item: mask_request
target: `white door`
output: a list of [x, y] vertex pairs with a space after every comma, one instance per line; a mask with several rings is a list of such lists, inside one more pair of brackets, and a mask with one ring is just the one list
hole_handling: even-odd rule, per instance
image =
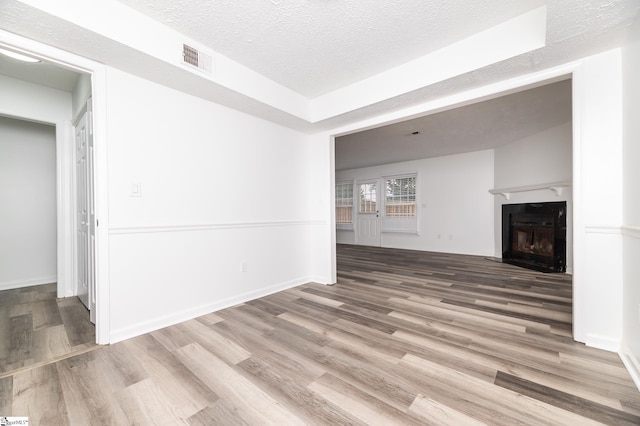
[[358, 245], [372, 246], [381, 247], [381, 222], [379, 208], [379, 202], [380, 198], [379, 194], [380, 186], [378, 180], [372, 180], [368, 181], [362, 181], [358, 182], [358, 208], [355, 240]]
[[93, 195], [93, 137], [90, 122], [90, 112], [86, 112], [76, 125], [75, 132], [76, 156], [76, 182], [77, 234], [77, 269], [78, 285], [77, 294], [81, 301], [90, 311], [90, 320], [95, 323], [95, 227], [95, 215]]

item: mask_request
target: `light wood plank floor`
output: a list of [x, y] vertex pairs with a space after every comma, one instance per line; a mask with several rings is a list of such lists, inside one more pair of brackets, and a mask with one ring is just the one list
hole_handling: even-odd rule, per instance
[[28, 415], [32, 425], [175, 424], [207, 425], [390, 424], [584, 425], [589, 424], [640, 425], [640, 396], [617, 355], [587, 347], [571, 340], [571, 276], [538, 273], [476, 257], [348, 246], [338, 246], [339, 283], [333, 287], [308, 284], [70, 358], [16, 373], [0, 380], [0, 415]]
[[0, 291], [0, 377], [2, 377], [35, 365], [39, 365], [85, 351], [95, 346], [95, 326], [89, 322], [89, 313], [77, 297], [57, 299], [57, 287], [55, 283]]

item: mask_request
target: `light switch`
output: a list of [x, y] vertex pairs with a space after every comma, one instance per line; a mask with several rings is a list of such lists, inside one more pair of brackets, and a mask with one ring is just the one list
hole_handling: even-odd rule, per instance
[[130, 197], [141, 197], [141, 184], [139, 183], [131, 183], [130, 190]]

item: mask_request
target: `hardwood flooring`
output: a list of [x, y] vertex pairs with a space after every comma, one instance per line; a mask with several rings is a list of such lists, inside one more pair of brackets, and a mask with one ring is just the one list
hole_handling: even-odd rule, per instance
[[30, 367], [66, 357], [95, 347], [95, 327], [90, 323], [88, 312], [78, 298], [56, 299], [56, 283], [43, 285], [0, 291], [0, 378]]
[[338, 246], [339, 283], [334, 286], [306, 284], [148, 334], [45, 365], [34, 367], [0, 379], [0, 415], [28, 416], [32, 425], [136, 424], [243, 425], [347, 424], [540, 425], [640, 425], [640, 395], [616, 354], [586, 347], [571, 340], [571, 276], [539, 273], [477, 257], [350, 246]]

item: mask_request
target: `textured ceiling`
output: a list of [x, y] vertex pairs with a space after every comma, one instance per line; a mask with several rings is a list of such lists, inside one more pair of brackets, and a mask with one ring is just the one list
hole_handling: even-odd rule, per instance
[[544, 0], [436, 0], [232, 0], [214, 1], [192, 0], [118, 0], [123, 3], [157, 20], [277, 82], [307, 97], [314, 97], [382, 72], [498, 24], [544, 4]]
[[[379, 101], [364, 105], [317, 122], [311, 122], [244, 92], [204, 79], [147, 51], [138, 49], [94, 30], [91, 23], [83, 25], [83, 21], [71, 21], [43, 10], [45, 4], [64, 11], [72, 1], [49, 3], [44, 0], [0, 0], [0, 29], [56, 47], [170, 87], [307, 133], [351, 127], [354, 123], [490, 84], [563, 64], [622, 45], [640, 7], [640, 0], [553, 0], [539, 1], [473, 0], [414, 0], [385, 2], [369, 0], [177, 0], [104, 0], [98, 4], [123, 6], [122, 15], [143, 13], [192, 38], [211, 49], [309, 97], [334, 89], [384, 71], [542, 4], [547, 6], [546, 45], [539, 49]], [[103, 27], [118, 29], [124, 17], [100, 15]], [[500, 133], [499, 125], [487, 130], [487, 138]], [[141, 35], [134, 28], [125, 27], [119, 33]], [[77, 2], [77, 9], [96, 9], [79, 0], [72, 0]], [[471, 150], [475, 141], [471, 137], [465, 150]], [[153, 40], [153, 34], [144, 33], [148, 40]]]
[[572, 113], [571, 79], [553, 83], [438, 113], [374, 129], [336, 138], [336, 170], [343, 170], [445, 155], [455, 154], [498, 147], [522, 139], [550, 128], [571, 121]]
[[[0, 27], [82, 55], [197, 96], [208, 96], [210, 100], [308, 132], [330, 129], [503, 80], [565, 63], [622, 45], [640, 7], [639, 0], [407, 0], [403, 1], [347, 0], [117, 0], [276, 82], [310, 99], [383, 72], [528, 11], [543, 4], [547, 6], [546, 45], [542, 48], [378, 102], [314, 123], [309, 123], [222, 87], [210, 86], [204, 91], [202, 79], [166, 64], [156, 58], [56, 18], [18, 1], [1, 0], [10, 7], [0, 8]], [[571, 80], [566, 80], [450, 110], [337, 138], [336, 143], [336, 169], [341, 170], [493, 148], [515, 141], [571, 120]], [[68, 91], [73, 78], [64, 70], [42, 64], [22, 65], [0, 58], [0, 73]]]

